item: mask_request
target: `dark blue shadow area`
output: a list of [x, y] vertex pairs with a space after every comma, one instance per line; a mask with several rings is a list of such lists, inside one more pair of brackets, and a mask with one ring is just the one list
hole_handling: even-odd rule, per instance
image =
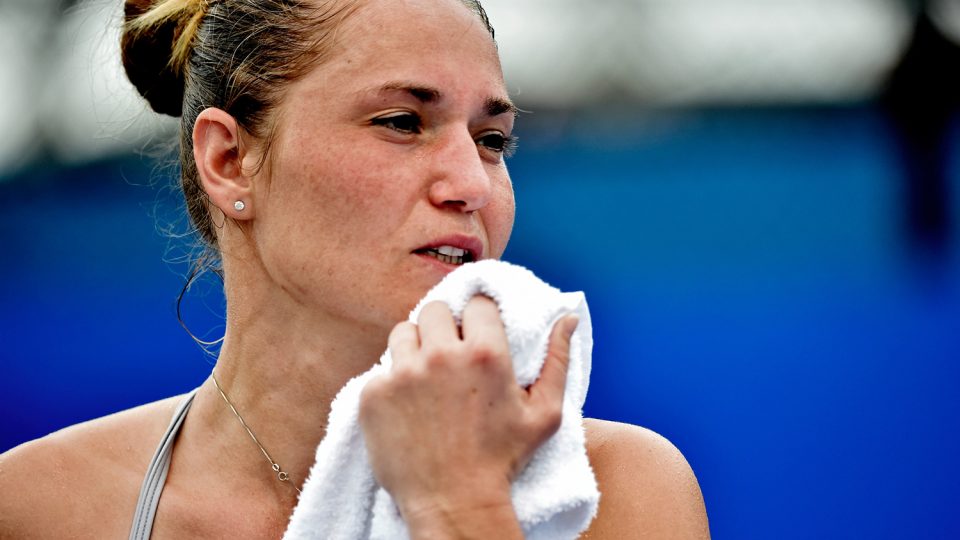
[[[903, 176], [888, 125], [870, 108], [828, 110], [713, 111], [677, 114], [543, 114], [521, 119], [522, 151], [509, 161], [518, 200], [517, 226], [505, 259], [526, 265], [555, 286], [586, 291], [595, 325], [594, 371], [586, 414], [645, 425], [669, 438], [685, 453], [701, 482], [715, 538], [960, 538], [960, 462], [960, 230], [960, 168], [951, 169], [953, 224], [949, 244], [935, 257], [918, 253], [903, 230]], [[0, 327], [0, 451], [75, 422], [190, 389], [204, 379], [212, 364], [178, 325], [173, 308], [186, 266], [162, 262], [172, 241], [156, 233], [156, 224], [169, 222], [176, 203], [149, 186], [149, 166], [134, 159], [69, 170], [37, 171], [0, 185], [0, 233], [3, 239]], [[188, 294], [185, 317], [193, 331], [215, 338], [222, 322], [216, 282]]]

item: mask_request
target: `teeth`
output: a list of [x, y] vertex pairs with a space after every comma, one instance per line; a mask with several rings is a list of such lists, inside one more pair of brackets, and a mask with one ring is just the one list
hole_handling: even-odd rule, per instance
[[447, 264], [461, 265], [467, 262], [472, 262], [474, 259], [468, 250], [446, 245], [431, 248], [425, 248], [417, 252], [419, 253], [431, 256]]
[[461, 257], [466, 254], [466, 250], [461, 249], [450, 246], [439, 246], [441, 247], [435, 248], [439, 253], [446, 256]]
[[459, 265], [464, 264], [465, 261], [463, 256], [458, 256], [444, 255], [436, 250], [432, 250], [432, 249], [425, 252], [425, 254], [429, 255], [445, 263]]

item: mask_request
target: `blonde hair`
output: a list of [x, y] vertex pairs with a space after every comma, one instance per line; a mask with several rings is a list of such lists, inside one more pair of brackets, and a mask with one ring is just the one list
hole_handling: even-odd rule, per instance
[[177, 72], [181, 72], [188, 63], [193, 40], [207, 9], [208, 4], [207, 0], [168, 0], [156, 4], [140, 16], [125, 21], [124, 32], [131, 34], [134, 39], [141, 34], [171, 21], [175, 22], [176, 33], [168, 66]]

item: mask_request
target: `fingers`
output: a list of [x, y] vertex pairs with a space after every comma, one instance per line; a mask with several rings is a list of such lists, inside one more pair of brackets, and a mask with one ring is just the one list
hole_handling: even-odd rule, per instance
[[536, 406], [549, 409], [557, 407], [562, 403], [566, 382], [569, 359], [571, 337], [578, 324], [579, 320], [575, 315], [568, 315], [557, 322], [553, 327], [548, 344], [547, 355], [539, 379], [530, 388], [530, 399]]
[[509, 350], [505, 328], [500, 315], [499, 308], [495, 302], [486, 296], [477, 295], [473, 297], [464, 308], [462, 316], [462, 331], [464, 341], [486, 349], [495, 354], [506, 354]]
[[429, 343], [446, 343], [452, 340], [460, 340], [460, 333], [449, 307], [443, 302], [435, 301], [429, 303], [422, 308], [418, 318], [418, 327], [420, 342], [425, 345]]
[[431, 302], [422, 308], [418, 321], [420, 343], [438, 343], [448, 340], [461, 338], [474, 344], [489, 345], [505, 353], [508, 349], [505, 330], [497, 304], [486, 296], [478, 295], [469, 300], [462, 313], [461, 328], [458, 328], [449, 307], [443, 302]]
[[409, 358], [416, 354], [420, 346], [420, 341], [417, 326], [407, 321], [405, 321], [396, 325], [391, 332], [388, 339], [388, 347], [395, 362], [398, 359]]

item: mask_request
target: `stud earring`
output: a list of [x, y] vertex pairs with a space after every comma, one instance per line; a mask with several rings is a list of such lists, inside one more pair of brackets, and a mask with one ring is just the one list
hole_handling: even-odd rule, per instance
[[243, 201], [239, 200], [234, 203], [234, 207], [236, 211], [243, 211], [245, 208], [245, 204]]

